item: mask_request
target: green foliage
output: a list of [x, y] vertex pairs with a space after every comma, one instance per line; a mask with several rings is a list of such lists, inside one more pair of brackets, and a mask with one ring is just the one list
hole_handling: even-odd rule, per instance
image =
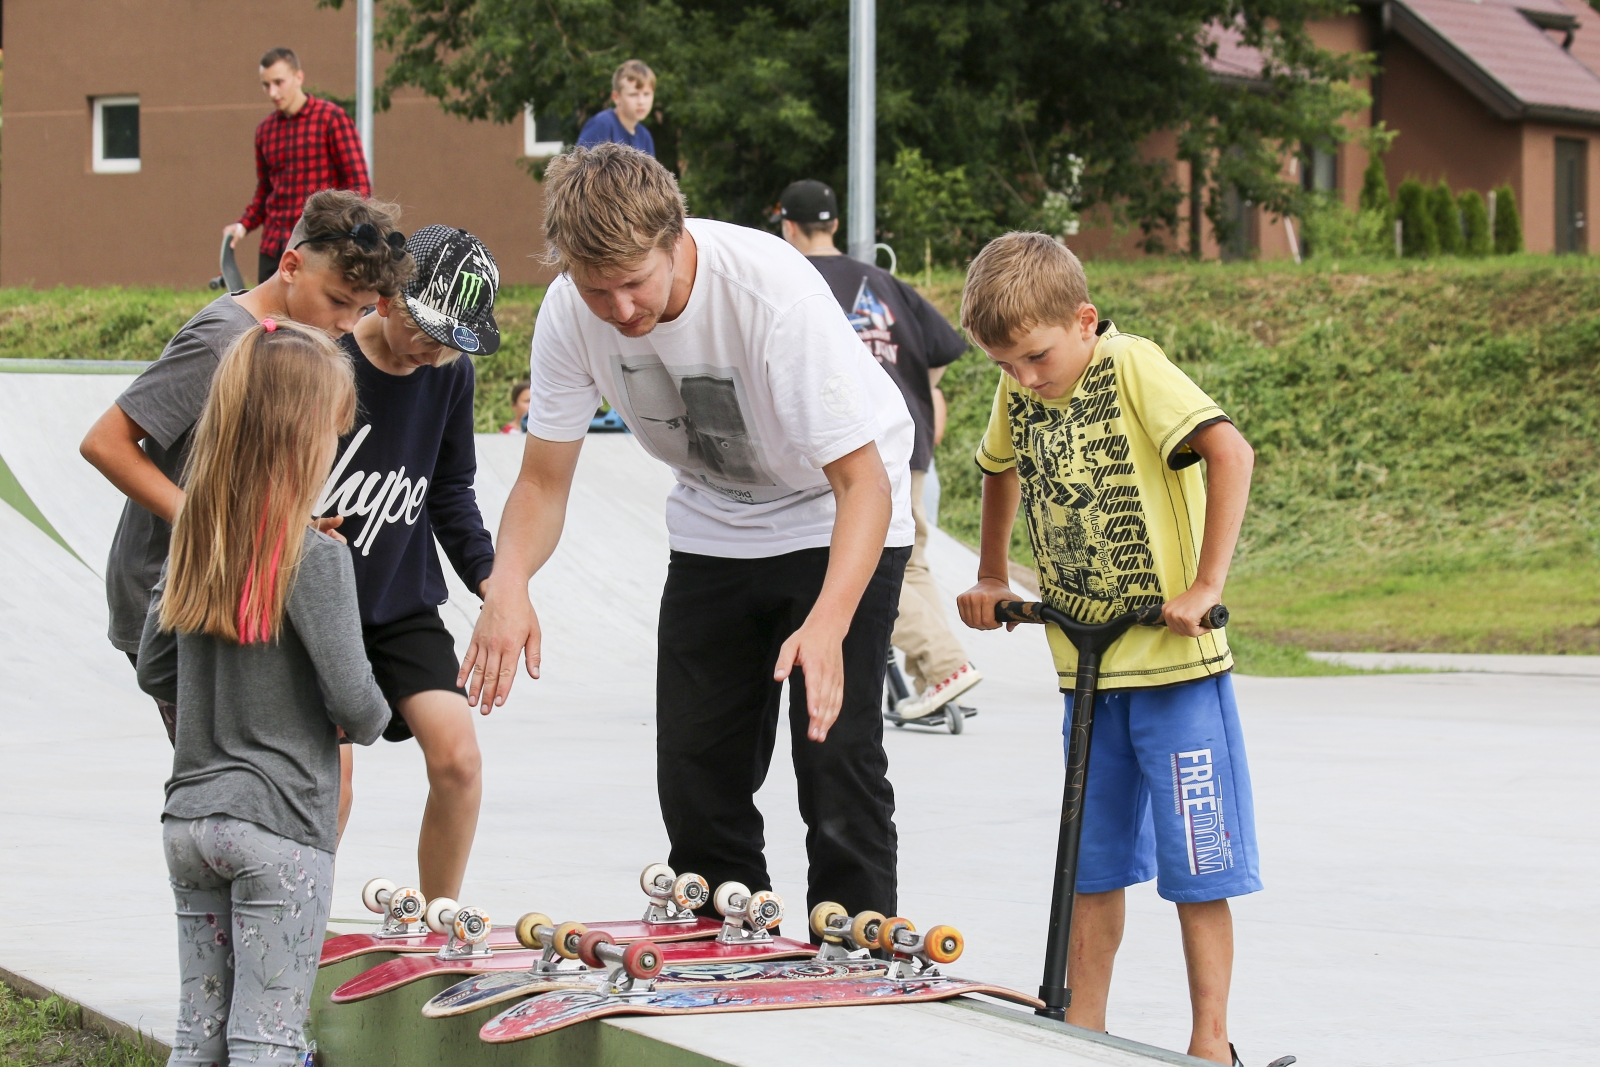
[[1445, 180], [1441, 179], [1438, 184], [1429, 189], [1427, 204], [1437, 234], [1439, 250], [1441, 254], [1460, 255], [1464, 248], [1461, 221], [1455, 198]]
[[[1182, 196], [1170, 167], [1143, 154], [1146, 139], [1157, 131], [1179, 131], [1185, 157], [1201, 159], [1213, 207], [1230, 184], [1270, 211], [1296, 206], [1300, 189], [1281, 175], [1281, 143], [1337, 143], [1350, 135], [1339, 119], [1368, 101], [1349, 81], [1367, 68], [1366, 58], [1318, 49], [1305, 23], [1344, 11], [1341, 0], [1146, 0], [1137, 4], [1104, 4], [1094, 0], [1004, 0], [978, 7], [955, 0], [879, 6], [877, 43], [878, 158], [914, 147], [939, 175], [963, 166], [976, 204], [1007, 228], [1104, 204], [1157, 245], [1175, 226]], [[383, 91], [414, 85], [465, 118], [516, 121], [529, 101], [571, 142], [581, 122], [607, 104], [611, 70], [625, 58], [642, 57], [658, 72], [657, 113], [651, 121], [660, 157], [674, 167], [696, 214], [764, 225], [782, 187], [798, 177], [814, 177], [845, 190], [849, 33], [847, 0], [780, 0], [756, 6], [725, 0], [547, 0], [393, 0], [384, 4], [378, 40], [391, 56]], [[1255, 84], [1214, 78], [1207, 67], [1220, 23], [1267, 58]]]
[[1496, 188], [1496, 207], [1493, 225], [1493, 250], [1496, 255], [1509, 255], [1522, 252], [1524, 248], [1521, 223], [1515, 193], [1509, 183]]
[[1439, 237], [1433, 215], [1429, 208], [1429, 199], [1427, 189], [1416, 179], [1407, 179], [1398, 186], [1395, 204], [1396, 215], [1403, 227], [1402, 236], [1403, 255], [1408, 258], [1436, 256], [1439, 251]]
[[1483, 197], [1474, 189], [1461, 193], [1457, 200], [1464, 230], [1463, 253], [1469, 256], [1480, 257], [1490, 254], [1493, 248], [1493, 240], [1490, 231], [1487, 210]]
[[1310, 196], [1301, 219], [1307, 256], [1322, 259], [1348, 259], [1354, 257], [1393, 257], [1392, 224], [1389, 211], [1383, 207], [1350, 212], [1336, 193]]
[[1372, 152], [1367, 166], [1363, 174], [1363, 181], [1359, 199], [1359, 210], [1369, 212], [1380, 212], [1388, 217], [1394, 209], [1381, 153]]
[[145, 1046], [83, 1030], [81, 1012], [76, 1005], [54, 996], [41, 1000], [31, 1000], [18, 995], [8, 987], [0, 986], [0, 1063], [8, 1067], [136, 1067], [157, 1067], [159, 1062]]
[[940, 172], [926, 161], [918, 148], [902, 149], [890, 166], [879, 169], [878, 211], [880, 236], [906, 261], [918, 259], [924, 247], [931, 248], [933, 262], [943, 265], [965, 263], [996, 230], [993, 214], [978, 204], [964, 167], [958, 166]]

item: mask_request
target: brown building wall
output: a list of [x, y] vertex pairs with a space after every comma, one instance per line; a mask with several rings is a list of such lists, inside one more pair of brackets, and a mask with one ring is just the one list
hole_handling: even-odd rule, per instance
[[[346, 96], [354, 93], [354, 6], [335, 13], [304, 0], [14, 0], [2, 9], [7, 49], [4, 182], [0, 189], [0, 285], [200, 285], [215, 274], [222, 227], [242, 213], [254, 190], [253, 130], [270, 109], [256, 81], [256, 62], [268, 47], [287, 44], [303, 59], [307, 87]], [[405, 228], [446, 221], [477, 232], [495, 253], [506, 282], [532, 282], [549, 276], [528, 256], [539, 251], [539, 187], [516, 165], [523, 144], [521, 127], [463, 123], [445, 116], [431, 101], [402, 100], [375, 121], [375, 192], [405, 206]], [[141, 170], [132, 174], [93, 174], [90, 153], [91, 97], [123, 94], [140, 96]], [[246, 279], [254, 281], [256, 233], [238, 249]]]

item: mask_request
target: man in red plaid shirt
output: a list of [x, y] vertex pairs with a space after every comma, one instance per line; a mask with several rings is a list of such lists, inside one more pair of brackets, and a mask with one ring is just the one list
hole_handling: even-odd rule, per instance
[[251, 230], [264, 225], [260, 247], [258, 281], [263, 282], [275, 272], [291, 232], [311, 194], [326, 188], [349, 190], [370, 198], [370, 181], [359, 136], [351, 119], [338, 105], [307, 95], [303, 90], [304, 73], [294, 52], [286, 48], [274, 48], [261, 57], [260, 70], [261, 85], [277, 109], [258, 125], [255, 136], [255, 153], [258, 182], [255, 196], [239, 220], [224, 228], [234, 245]]

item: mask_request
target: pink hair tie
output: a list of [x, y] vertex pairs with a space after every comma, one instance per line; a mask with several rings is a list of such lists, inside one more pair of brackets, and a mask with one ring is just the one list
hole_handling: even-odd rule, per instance
[[274, 332], [277, 328], [277, 324], [274, 319], [269, 317], [263, 319], [261, 322], [262, 328], [267, 332]]

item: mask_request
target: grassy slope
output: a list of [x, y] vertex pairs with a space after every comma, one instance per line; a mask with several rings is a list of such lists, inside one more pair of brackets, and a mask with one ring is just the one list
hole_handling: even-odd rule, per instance
[[40, 1001], [23, 998], [7, 987], [0, 985], [0, 1065], [22, 1067], [157, 1067], [158, 1062], [146, 1048], [82, 1029], [80, 1014], [76, 1007], [55, 997]]
[[[1170, 261], [1090, 265], [1091, 292], [1098, 306], [1124, 330], [1152, 337], [1232, 414], [1259, 452], [1255, 490], [1228, 596], [1240, 637], [1255, 639], [1255, 659], [1278, 673], [1315, 669], [1293, 647], [1600, 652], [1600, 474], [1596, 470], [1600, 420], [1600, 259], [1517, 257], [1476, 262], [1192, 265]], [[0, 290], [0, 357], [154, 358], [163, 342], [211, 294], [157, 290]], [[987, 417], [996, 372], [975, 352], [945, 375], [952, 425], [939, 454], [943, 526], [975, 542], [979, 477], [969, 457]], [[508, 386], [522, 375], [540, 289], [511, 289], [501, 297], [502, 350], [479, 361], [479, 429], [496, 428], [509, 418]], [[936, 274], [928, 295], [953, 317], [961, 278]], [[1030, 561], [1020, 529], [1015, 558]]]

